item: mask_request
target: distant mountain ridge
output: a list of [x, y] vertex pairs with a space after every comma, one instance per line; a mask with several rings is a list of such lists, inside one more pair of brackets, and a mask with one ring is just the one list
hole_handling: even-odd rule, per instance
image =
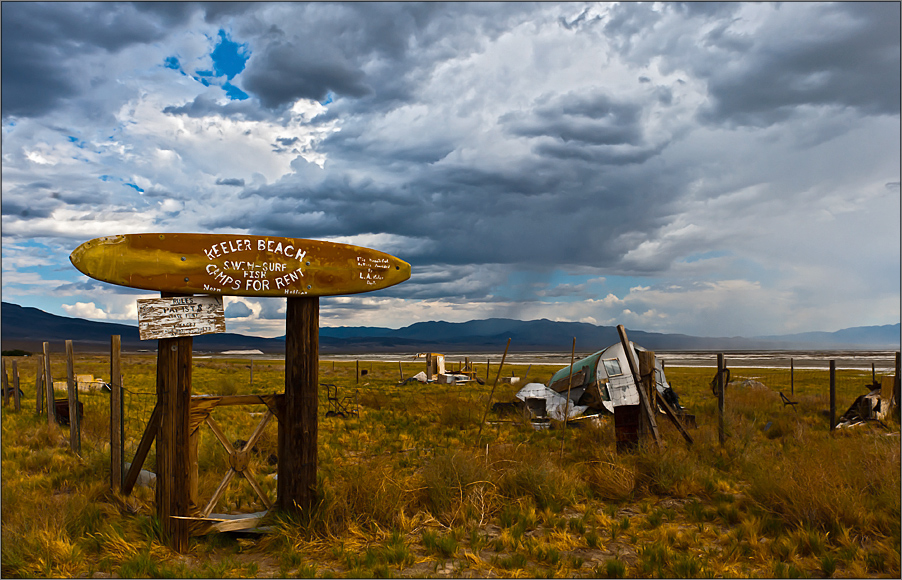
[[[414, 352], [500, 352], [510, 337], [512, 351], [535, 351], [568, 352], [575, 336], [579, 350], [601, 349], [620, 340], [616, 328], [585, 323], [556, 322], [545, 319], [529, 321], [493, 318], [459, 323], [437, 321], [416, 323], [400, 329], [373, 327], [320, 327], [320, 349], [321, 353]], [[123, 350], [156, 350], [156, 341], [139, 341], [137, 326], [56, 316], [38, 309], [3, 302], [0, 314], [0, 338], [4, 350], [21, 349], [39, 353], [43, 341], [50, 342], [54, 351], [61, 351], [65, 340], [71, 340], [82, 351], [104, 351], [108, 349], [111, 335], [120, 334]], [[744, 337], [697, 337], [680, 334], [664, 334], [628, 329], [630, 339], [651, 350], [758, 350], [875, 349], [899, 350], [900, 346], [900, 323], [891, 325], [848, 328], [834, 332], [813, 332], [779, 336]], [[284, 353], [284, 338], [263, 338], [230, 333], [194, 336], [194, 347], [197, 352], [248, 349], [257, 349], [269, 353]]]

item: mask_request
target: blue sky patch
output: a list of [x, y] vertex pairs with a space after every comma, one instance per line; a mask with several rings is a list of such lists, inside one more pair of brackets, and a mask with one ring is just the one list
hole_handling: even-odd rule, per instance
[[249, 56], [248, 44], [240, 44], [232, 41], [224, 30], [220, 28], [219, 33], [220, 40], [211, 55], [217, 76], [225, 75], [228, 80], [232, 80], [235, 76], [243, 71]]
[[231, 100], [244, 100], [249, 98], [249, 95], [237, 87], [228, 82], [223, 84], [223, 88], [227, 95]]
[[144, 193], [144, 189], [141, 188], [135, 184], [131, 183], [125, 183], [124, 185], [128, 186], [133, 188], [140, 193]]

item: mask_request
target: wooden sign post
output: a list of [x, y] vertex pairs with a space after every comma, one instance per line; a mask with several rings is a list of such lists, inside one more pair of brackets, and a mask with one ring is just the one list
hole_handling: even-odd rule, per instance
[[[386, 288], [409, 279], [411, 265], [393, 256], [358, 246], [314, 240], [268, 236], [217, 234], [132, 234], [97, 238], [83, 243], [69, 257], [76, 269], [95, 279], [127, 287], [158, 291], [170, 302], [157, 305], [157, 313], [164, 317], [180, 313], [169, 309], [209, 299], [196, 294], [287, 298], [285, 372], [285, 391], [278, 415], [278, 447], [279, 473], [276, 505], [287, 512], [311, 508], [316, 495], [317, 445], [319, 296], [354, 294]], [[180, 551], [187, 547], [188, 525], [196, 508], [193, 503], [191, 475], [193, 456], [189, 442], [189, 417], [191, 405], [192, 337], [201, 326], [188, 324], [184, 315], [161, 322], [162, 332], [158, 334], [157, 408], [160, 416], [157, 434], [157, 475], [156, 492], [157, 514], [171, 546]]]

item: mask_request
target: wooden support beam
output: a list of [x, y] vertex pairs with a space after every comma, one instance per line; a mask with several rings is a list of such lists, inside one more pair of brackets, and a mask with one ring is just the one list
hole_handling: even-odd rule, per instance
[[148, 452], [157, 435], [162, 412], [161, 406], [158, 401], [153, 410], [141, 439], [130, 467], [124, 478], [122, 492], [126, 495], [130, 494], [142, 468]]
[[190, 509], [190, 479], [189, 470], [190, 456], [188, 442], [191, 389], [193, 337], [164, 338], [158, 340], [157, 381], [157, 404], [162, 409], [156, 444], [156, 511], [163, 530], [164, 540], [173, 550], [182, 553], [187, 548], [188, 526], [186, 522], [170, 516], [188, 516]]
[[686, 441], [691, 445], [694, 443], [693, 439], [684, 426], [673, 408], [664, 397], [659, 397], [657, 400], [661, 405], [669, 419], [672, 421]]
[[316, 498], [317, 472], [318, 402], [319, 302], [318, 296], [287, 297], [285, 369], [285, 390], [279, 426], [278, 445], [279, 477], [277, 483], [277, 505], [282, 510], [295, 513], [313, 507]]

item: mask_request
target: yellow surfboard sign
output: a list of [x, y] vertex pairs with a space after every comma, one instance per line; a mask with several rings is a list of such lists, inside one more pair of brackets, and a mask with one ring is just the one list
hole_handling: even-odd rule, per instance
[[83, 243], [71, 253], [70, 260], [77, 269], [88, 276], [105, 282], [139, 289], [188, 294], [196, 293], [243, 296], [325, 296], [361, 293], [391, 287], [410, 278], [410, 264], [383, 252], [353, 245], [325, 241], [271, 236], [219, 234], [147, 233], [99, 237]]

